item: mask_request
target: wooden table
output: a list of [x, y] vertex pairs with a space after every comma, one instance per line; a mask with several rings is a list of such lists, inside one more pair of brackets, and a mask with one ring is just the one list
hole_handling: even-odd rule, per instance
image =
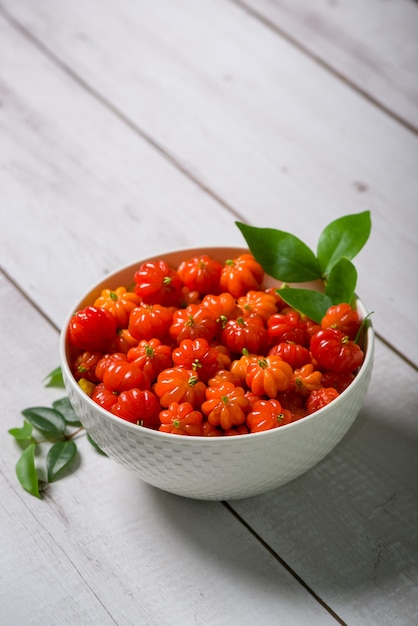
[[[415, 1], [304, 0], [82, 0], [0, 0], [0, 111], [2, 424], [1, 457], [0, 622], [2, 626], [83, 624], [154, 625], [303, 625], [307, 624], [412, 625], [418, 621], [418, 339], [417, 292], [418, 174], [418, 5]], [[66, 315], [81, 294], [110, 270], [160, 252], [199, 245], [243, 245], [235, 220], [292, 231], [314, 248], [321, 229], [334, 218], [368, 209], [372, 212], [372, 237], [355, 262], [359, 273], [358, 291], [373, 314], [377, 343], [373, 380], [361, 413], [346, 437], [324, 461], [296, 481], [265, 495], [233, 502], [205, 502], [183, 499], [152, 488], [81, 441], [78, 471], [52, 485], [41, 501], [29, 495], [18, 485], [14, 468], [20, 449], [6, 430], [22, 424], [22, 408], [51, 404], [63, 391], [44, 388], [42, 380], [58, 363], [58, 334]]]

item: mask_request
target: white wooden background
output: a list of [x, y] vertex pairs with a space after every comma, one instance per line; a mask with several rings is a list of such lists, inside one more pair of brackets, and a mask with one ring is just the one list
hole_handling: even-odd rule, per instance
[[[418, 162], [418, 5], [414, 0], [155, 0], [82, 0], [0, 0], [0, 209], [1, 299], [0, 316], [2, 397], [0, 479], [0, 622], [3, 626], [76, 624], [165, 625], [295, 624], [414, 625], [418, 622], [418, 323], [417, 308]], [[78, 296], [110, 270], [160, 252], [185, 247], [244, 243], [233, 220], [292, 231], [314, 248], [321, 228], [337, 216], [371, 209], [373, 236], [356, 261], [360, 277], [358, 290], [373, 316], [378, 337], [374, 374], [363, 409], [349, 434], [323, 462], [299, 479], [266, 495], [225, 504], [190, 501], [150, 488], [81, 441], [80, 469], [52, 486], [41, 502], [25, 493], [18, 484], [13, 468], [20, 451], [6, 430], [21, 423], [21, 409], [51, 402], [63, 393], [42, 387], [42, 378], [58, 364], [58, 331]]]

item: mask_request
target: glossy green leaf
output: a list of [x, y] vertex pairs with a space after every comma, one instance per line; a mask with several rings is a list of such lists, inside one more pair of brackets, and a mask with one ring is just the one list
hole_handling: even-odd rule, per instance
[[19, 441], [30, 441], [32, 437], [33, 425], [29, 422], [25, 420], [23, 426], [19, 428], [12, 428], [8, 430], [9, 434]]
[[56, 479], [60, 473], [66, 468], [76, 455], [77, 447], [73, 440], [69, 440], [67, 441], [60, 441], [54, 444], [49, 450], [46, 458], [48, 481], [51, 482]]
[[33, 407], [22, 410], [22, 414], [34, 427], [43, 432], [55, 434], [60, 434], [64, 433], [66, 426], [66, 422], [64, 416], [54, 409], [47, 407]]
[[107, 456], [107, 455], [99, 446], [89, 434], [87, 432], [87, 439], [92, 446], [101, 454], [105, 456]]
[[45, 387], [65, 388], [64, 380], [63, 379], [61, 367], [58, 367], [48, 374], [44, 381]]
[[331, 299], [323, 293], [317, 291], [306, 289], [283, 287], [278, 292], [279, 294], [285, 302], [314, 321], [320, 323], [327, 310], [332, 304]]
[[319, 264], [315, 255], [310, 248], [294, 235], [279, 230], [268, 228], [260, 228], [247, 225], [240, 222], [235, 222], [244, 237], [251, 252], [255, 258], [262, 266], [266, 273], [275, 278], [284, 282], [303, 282], [317, 279], [321, 276]]
[[348, 303], [350, 305], [353, 299], [357, 282], [357, 272], [352, 262], [346, 258], [341, 258], [332, 268], [327, 281], [325, 289], [325, 293], [331, 300], [333, 304]]
[[333, 266], [342, 258], [353, 259], [363, 247], [368, 240], [371, 230], [371, 220], [370, 211], [366, 211], [361, 213], [348, 215], [335, 220], [326, 226], [319, 238], [317, 250], [317, 256], [321, 270], [322, 275], [327, 278]]
[[35, 465], [35, 444], [31, 443], [23, 452], [16, 463], [16, 474], [20, 483], [25, 490], [36, 497], [40, 498], [39, 485], [39, 481]]
[[68, 397], [66, 396], [62, 398], [54, 401], [52, 405], [54, 409], [63, 415], [67, 424], [73, 426], [81, 426], [81, 422], [79, 421], [77, 416], [74, 410]]

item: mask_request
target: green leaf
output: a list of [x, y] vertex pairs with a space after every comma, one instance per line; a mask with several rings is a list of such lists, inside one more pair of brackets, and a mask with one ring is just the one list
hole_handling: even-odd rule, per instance
[[76, 455], [77, 447], [73, 440], [69, 440], [67, 441], [60, 441], [54, 444], [49, 450], [46, 459], [48, 481], [51, 482], [57, 478], [60, 473], [64, 470]]
[[319, 238], [317, 250], [317, 256], [321, 270], [321, 272], [324, 277], [328, 276], [333, 266], [343, 257], [351, 260], [356, 256], [368, 240], [371, 230], [371, 222], [370, 211], [366, 211], [361, 213], [348, 215], [337, 219], [326, 226]]
[[375, 313], [372, 311], [367, 314], [363, 319], [361, 323], [360, 327], [354, 340], [354, 344], [355, 343], [361, 346], [364, 346], [365, 335], [367, 331], [367, 330], [371, 325], [371, 316]]
[[64, 416], [54, 409], [47, 407], [32, 407], [23, 410], [21, 413], [34, 427], [43, 432], [55, 434], [63, 434], [66, 428], [66, 424]]
[[73, 426], [81, 426], [81, 422], [79, 421], [77, 416], [74, 410], [68, 397], [66, 396], [53, 402], [52, 407], [57, 411], [64, 417], [67, 424]]
[[45, 387], [65, 388], [64, 380], [63, 379], [61, 367], [58, 367], [48, 374], [44, 380]]
[[351, 304], [353, 299], [357, 282], [357, 271], [351, 261], [343, 257], [332, 267], [325, 289], [325, 293], [331, 300], [333, 304], [347, 303]]
[[252, 227], [240, 222], [235, 222], [243, 235], [252, 254], [268, 275], [284, 282], [302, 282], [314, 280], [321, 276], [319, 264], [314, 254], [310, 248], [294, 235], [276, 229]]
[[31, 494], [39, 498], [40, 498], [38, 475], [35, 466], [35, 444], [31, 444], [22, 453], [16, 464], [16, 474], [19, 481], [23, 488]]
[[91, 436], [91, 435], [87, 433], [87, 439], [92, 446], [101, 454], [105, 456], [107, 456], [107, 455], [99, 446], [94, 440]]
[[19, 428], [12, 428], [8, 430], [9, 434], [19, 441], [30, 441], [32, 437], [32, 432], [33, 428], [32, 424], [25, 420], [23, 426]]
[[296, 288], [284, 287], [278, 290], [278, 293], [285, 302], [314, 321], [320, 323], [327, 310], [332, 304], [331, 299], [326, 295], [324, 293], [308, 289], [302, 289]]

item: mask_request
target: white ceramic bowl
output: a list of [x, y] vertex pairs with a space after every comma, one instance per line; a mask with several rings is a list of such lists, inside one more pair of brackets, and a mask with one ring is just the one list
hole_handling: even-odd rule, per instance
[[[139, 261], [108, 276], [91, 290], [72, 308], [60, 337], [60, 354], [63, 377], [69, 398], [77, 415], [87, 431], [108, 456], [133, 471], [144, 481], [163, 490], [187, 497], [206, 500], [223, 500], [250, 497], [278, 487], [298, 477], [313, 467], [335, 447], [351, 426], [359, 412], [371, 377], [374, 349], [374, 333], [371, 323], [367, 328], [365, 340], [365, 359], [354, 381], [337, 399], [319, 411], [296, 422], [265, 432], [225, 437], [194, 437], [170, 434], [141, 427], [121, 419], [100, 407], [83, 392], [72, 375], [68, 360], [67, 327], [73, 312], [91, 304], [104, 288], [131, 284], [134, 272], [143, 261]], [[152, 259], [163, 258], [175, 268], [182, 259], [205, 253], [223, 261], [245, 251], [237, 248], [198, 248], [158, 255]], [[360, 299], [356, 304], [362, 317], [368, 314]]]

